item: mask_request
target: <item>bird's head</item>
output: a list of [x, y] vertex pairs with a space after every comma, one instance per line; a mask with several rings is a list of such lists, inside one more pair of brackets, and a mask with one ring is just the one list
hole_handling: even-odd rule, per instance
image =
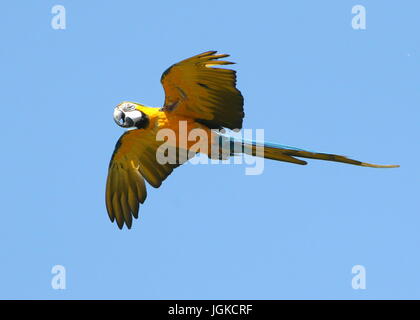
[[130, 102], [123, 102], [118, 105], [114, 110], [113, 117], [118, 126], [125, 128], [129, 128], [136, 127], [139, 129], [147, 127], [149, 121], [148, 117], [145, 113], [141, 111], [139, 107], [140, 105], [136, 103]]

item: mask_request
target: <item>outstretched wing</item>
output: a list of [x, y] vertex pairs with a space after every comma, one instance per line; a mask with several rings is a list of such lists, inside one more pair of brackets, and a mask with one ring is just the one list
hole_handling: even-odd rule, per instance
[[234, 63], [217, 59], [230, 56], [226, 54], [216, 54], [217, 51], [209, 51], [187, 59], [175, 64], [166, 70], [162, 75], [161, 80], [165, 93], [165, 101], [162, 110], [193, 118], [211, 128], [218, 128], [225, 127], [231, 129], [238, 129], [242, 128], [242, 121], [244, 116], [243, 107], [243, 98], [240, 91], [236, 87], [236, 72], [233, 70], [213, 67]]
[[121, 136], [116, 145], [109, 166], [106, 188], [106, 205], [109, 217], [112, 221], [116, 220], [119, 228], [123, 228], [124, 222], [130, 229], [132, 224], [132, 217], [138, 218], [139, 203], [144, 203], [147, 194], [144, 180], [157, 189], [161, 184], [179, 163], [175, 162], [162, 165], [157, 160], [158, 147], [164, 142], [156, 140], [156, 134], [151, 130], [136, 129], [128, 131]]

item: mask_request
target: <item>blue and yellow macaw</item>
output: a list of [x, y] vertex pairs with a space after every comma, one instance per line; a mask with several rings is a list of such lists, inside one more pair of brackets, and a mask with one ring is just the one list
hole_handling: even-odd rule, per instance
[[[254, 141], [246, 141], [217, 134], [219, 128], [241, 129], [244, 116], [243, 105], [244, 101], [240, 91], [236, 87], [236, 71], [217, 67], [233, 63], [228, 61], [218, 60], [229, 56], [225, 54], [216, 54], [216, 51], [208, 51], [174, 64], [163, 73], [161, 80], [165, 93], [164, 105], [160, 108], [147, 107], [136, 102], [123, 102], [114, 109], [114, 119], [119, 126], [132, 129], [124, 133], [117, 142], [110, 162], [106, 187], [106, 206], [111, 222], [115, 219], [120, 230], [124, 224], [130, 229], [132, 225], [132, 217], [138, 218], [139, 203], [144, 203], [147, 194], [145, 180], [157, 189], [173, 170], [188, 159], [174, 163], [161, 164], [156, 160], [163, 141], [156, 138], [160, 129], [169, 129], [178, 134], [181, 122], [185, 124], [188, 132], [194, 129], [204, 130], [213, 139], [209, 139], [208, 158], [215, 157], [210, 152], [215, 139], [229, 139], [228, 146], [236, 148], [229, 151], [231, 155], [238, 153], [238, 144], [241, 148], [240, 152], [270, 159], [304, 165], [308, 163], [298, 158], [316, 159], [346, 163], [365, 167], [382, 168], [399, 167], [395, 165], [375, 165], [347, 158], [339, 155], [313, 152], [278, 144], [268, 143], [262, 144], [264, 153], [260, 154], [255, 150], [262, 145]], [[184, 148], [190, 150], [196, 141], [188, 141]], [[174, 144], [173, 147], [180, 151], [180, 146]]]

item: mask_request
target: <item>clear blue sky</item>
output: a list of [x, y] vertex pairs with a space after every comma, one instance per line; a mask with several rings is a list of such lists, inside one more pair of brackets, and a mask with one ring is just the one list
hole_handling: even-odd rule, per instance
[[[0, 261], [0, 298], [58, 299], [91, 298], [185, 299], [384, 298], [420, 298], [419, 122], [420, 76], [419, 3], [415, 1], [226, 1], [55, 1], [9, 1], [0, 4], [0, 75], [2, 114]], [[131, 230], [120, 230], [108, 220], [104, 202], [104, 191], [108, 163], [116, 141], [123, 131], [112, 120], [113, 107], [124, 99], [159, 107], [165, 98], [159, 80], [162, 72], [173, 63], [206, 50], [217, 50], [231, 54], [238, 72], [238, 85], [245, 98], [245, 128], [265, 130], [265, 139], [312, 150], [342, 154], [370, 162], [402, 165], [400, 169], [373, 169], [313, 160], [307, 167], [266, 160], [264, 175], [245, 176], [245, 166], [186, 165], [176, 170], [159, 189], [149, 188], [148, 198]], [[51, 7], [57, 4], [64, 5], [67, 11], [67, 30], [51, 29]], [[353, 30], [351, 7], [357, 4], [365, 5], [367, 12], [367, 30]], [[66, 267], [67, 290], [51, 289], [51, 267], [58, 264]], [[351, 289], [352, 267], [359, 264], [366, 268], [366, 290]]]

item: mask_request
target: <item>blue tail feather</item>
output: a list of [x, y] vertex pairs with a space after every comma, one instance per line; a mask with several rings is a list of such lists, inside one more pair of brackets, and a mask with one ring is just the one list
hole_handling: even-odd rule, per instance
[[258, 142], [253, 140], [240, 139], [233, 137], [228, 137], [230, 140], [231, 144], [238, 143], [247, 144], [255, 146], [260, 146], [262, 145], [267, 148], [271, 148], [286, 149], [290, 150], [299, 151], [314, 152], [312, 151], [311, 151], [295, 147], [266, 141], [262, 142]]

